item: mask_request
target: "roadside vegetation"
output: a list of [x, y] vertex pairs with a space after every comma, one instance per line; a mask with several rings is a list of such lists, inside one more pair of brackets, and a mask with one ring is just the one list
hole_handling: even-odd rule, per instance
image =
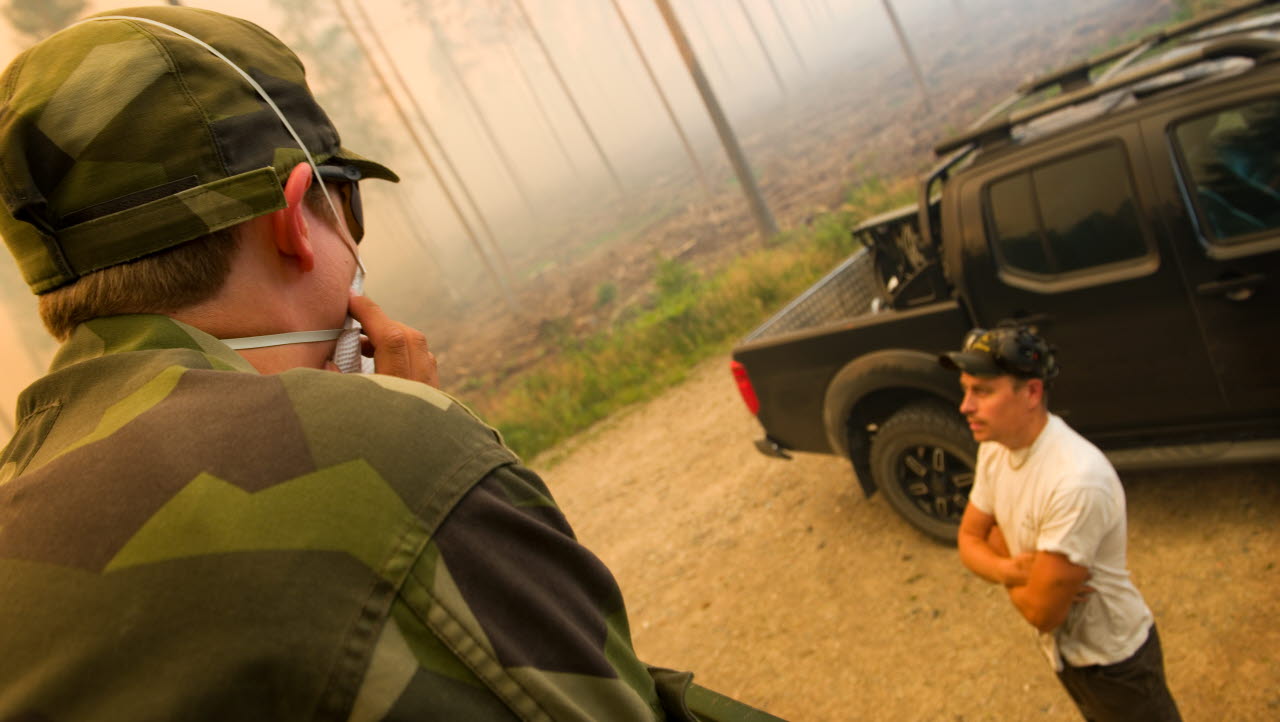
[[[680, 380], [698, 362], [725, 350], [856, 249], [850, 230], [866, 217], [912, 202], [915, 191], [915, 179], [905, 178], [889, 184], [874, 179], [850, 191], [841, 207], [815, 215], [808, 225], [778, 234], [760, 249], [740, 257], [718, 270], [703, 272], [678, 259], [662, 259], [656, 264], [649, 301], [608, 329], [582, 340], [563, 337], [553, 359], [519, 379], [502, 394], [485, 400], [482, 415], [501, 432], [509, 445], [527, 459], [584, 429], [625, 406], [652, 397]], [[598, 289], [598, 304], [610, 303], [616, 290], [605, 284]]]
[[1230, 7], [1242, 4], [1241, 0], [1178, 0], [1175, 11], [1170, 20], [1171, 23], [1181, 22]]

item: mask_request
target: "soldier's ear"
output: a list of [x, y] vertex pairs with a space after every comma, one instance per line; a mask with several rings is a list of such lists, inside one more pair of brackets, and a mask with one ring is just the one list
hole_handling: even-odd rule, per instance
[[286, 208], [276, 211], [272, 215], [272, 224], [277, 248], [280, 253], [294, 258], [303, 272], [310, 272], [314, 267], [314, 253], [309, 234], [309, 229], [304, 210], [305, 198], [313, 180], [311, 168], [308, 163], [299, 163], [290, 173], [284, 186]]

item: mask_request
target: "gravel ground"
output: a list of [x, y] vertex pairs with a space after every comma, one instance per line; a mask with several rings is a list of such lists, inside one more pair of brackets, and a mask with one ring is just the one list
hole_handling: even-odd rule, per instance
[[[583, 542], [603, 558], [618, 578], [628, 604], [637, 652], [651, 664], [693, 670], [699, 682], [791, 720], [1078, 720], [1078, 716], [1034, 643], [1034, 634], [999, 590], [964, 571], [954, 550], [931, 542], [898, 518], [879, 495], [864, 499], [843, 459], [806, 454], [789, 461], [765, 458], [750, 445], [760, 430], [738, 397], [724, 356], [697, 368], [688, 381], [648, 404], [631, 409], [531, 462], [545, 477]], [[1170, 684], [1186, 720], [1280, 720], [1280, 630], [1277, 626], [1280, 537], [1280, 466], [1259, 465], [1125, 474], [1130, 528], [1129, 566], [1159, 623]]]

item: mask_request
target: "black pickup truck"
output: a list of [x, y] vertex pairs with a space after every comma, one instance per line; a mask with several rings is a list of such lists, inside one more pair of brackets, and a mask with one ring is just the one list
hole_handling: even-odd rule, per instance
[[1034, 326], [1057, 347], [1062, 371], [1049, 400], [1054, 411], [1108, 453], [1118, 468], [1280, 458], [1280, 16], [1274, 0], [1233, 8], [1164, 31], [1026, 84], [966, 132], [937, 146], [940, 162], [921, 182], [918, 205], [868, 220], [853, 231], [863, 248], [747, 337], [733, 352], [732, 367], [742, 395], [765, 429], [758, 449], [781, 458], [793, 451], [846, 455], [865, 494], [881, 489], [892, 506], [928, 536], [952, 542], [972, 483], [976, 447], [958, 410], [959, 380], [936, 363], [937, 352], [957, 348], [967, 330], [1013, 320]]

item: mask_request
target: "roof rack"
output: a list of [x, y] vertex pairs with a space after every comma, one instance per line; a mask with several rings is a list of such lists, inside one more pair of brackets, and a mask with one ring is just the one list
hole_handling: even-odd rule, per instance
[[[1280, 0], [1258, 0], [1250, 3], [1226, 9], [1163, 29], [1130, 43], [1022, 84], [1011, 97], [1005, 99], [965, 132], [935, 146], [935, 153], [940, 156], [969, 144], [980, 145], [987, 142], [1008, 138], [1011, 127], [1072, 104], [1088, 100], [1128, 84], [1206, 60], [1235, 56], [1262, 58], [1278, 49], [1274, 42], [1248, 38], [1226, 39], [1207, 44], [1197, 53], [1142, 69], [1135, 73], [1121, 73], [1137, 58], [1161, 43], [1197, 32], [1202, 29], [1271, 5], [1280, 4]], [[1044, 103], [993, 122], [985, 122], [1027, 96], [1057, 87], [1063, 94]], [[1090, 77], [1094, 69], [1115, 61], [1095, 82]]]
[[1134, 41], [1083, 61], [1026, 82], [1018, 88], [1018, 92], [1026, 96], [1057, 86], [1065, 93], [1089, 85], [1091, 72], [1101, 66], [1121, 58], [1128, 60], [1120, 65], [1126, 65], [1143, 52], [1161, 43], [1190, 34], [1217, 23], [1252, 12], [1265, 6], [1277, 4], [1280, 0], [1255, 0], [1255, 2], [1229, 8], [1165, 28]]

